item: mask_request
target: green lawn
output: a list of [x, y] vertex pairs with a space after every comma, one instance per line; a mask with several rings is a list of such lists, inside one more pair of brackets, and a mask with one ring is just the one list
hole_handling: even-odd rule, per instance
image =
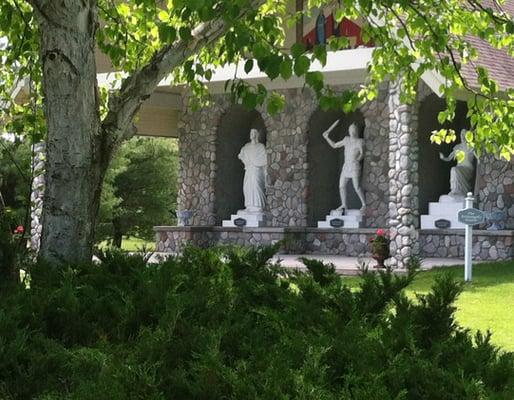
[[[493, 332], [492, 342], [506, 350], [514, 352], [514, 261], [478, 264], [473, 265], [473, 283], [465, 285], [464, 291], [460, 296], [457, 302], [457, 319], [461, 325], [474, 331], [479, 330], [484, 332], [489, 329]], [[409, 294], [428, 292], [436, 275], [447, 271], [463, 282], [464, 269], [462, 265], [454, 267], [437, 268], [430, 271], [420, 273], [408, 289]], [[359, 277], [348, 277], [349, 284], [353, 286], [358, 283]]]
[[[140, 251], [144, 248], [147, 251], [155, 251], [155, 242], [151, 241], [147, 241], [136, 237], [124, 237], [122, 243], [121, 249], [125, 251], [135, 252]], [[105, 249], [108, 245], [107, 241], [103, 241], [98, 244], [98, 248]]]

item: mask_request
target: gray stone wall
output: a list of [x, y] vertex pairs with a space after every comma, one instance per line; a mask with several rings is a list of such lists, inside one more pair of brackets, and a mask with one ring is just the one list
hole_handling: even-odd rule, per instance
[[509, 162], [502, 160], [490, 155], [481, 158], [477, 168], [478, 172], [477, 185], [476, 190], [478, 194], [478, 207], [482, 210], [488, 212], [501, 211], [506, 213], [505, 229], [514, 229], [514, 158]]
[[214, 214], [216, 159], [216, 134], [220, 119], [228, 106], [223, 97], [217, 97], [211, 107], [205, 108], [199, 111], [193, 111], [188, 105], [189, 100], [186, 95], [183, 100], [183, 108], [180, 121], [178, 122], [179, 142], [179, 161], [178, 196], [177, 205], [179, 210], [194, 210], [194, 215], [191, 221], [192, 225], [214, 225], [216, 219]]
[[344, 254], [348, 256], [369, 256], [369, 240], [375, 233], [374, 229], [339, 230], [289, 227], [281, 228], [232, 228], [210, 227], [156, 227], [157, 252], [179, 253], [185, 246], [190, 245], [201, 247], [206, 247], [218, 245], [235, 245], [239, 246], [252, 245], [271, 245], [283, 240], [282, 253], [299, 254]]
[[388, 221], [388, 208], [389, 186], [388, 174], [389, 168], [388, 156], [389, 152], [389, 121], [388, 88], [386, 84], [379, 92], [377, 99], [367, 103], [361, 108], [365, 121], [366, 126], [364, 131], [365, 151], [362, 175], [362, 183], [365, 194], [367, 204], [364, 223], [366, 227], [386, 228]]
[[[221, 245], [235, 245], [239, 246], [254, 245], [271, 245], [283, 240], [282, 253], [297, 254], [317, 254], [340, 255], [359, 257], [370, 256], [369, 240], [375, 233], [374, 229], [331, 230], [327, 229], [303, 228], [232, 228], [210, 227], [156, 227], [157, 251], [162, 252], [176, 253], [182, 251], [187, 244], [202, 247]], [[421, 258], [451, 258], [462, 259], [464, 255], [464, 232], [448, 230], [421, 230], [419, 237]], [[504, 231], [496, 232], [475, 230], [474, 234], [473, 247], [473, 259], [478, 260], [485, 260], [492, 261], [512, 259], [514, 255], [514, 231]]]
[[[441, 230], [422, 230], [420, 236], [421, 257], [426, 258], [464, 258], [465, 244], [465, 237], [463, 231]], [[511, 259], [514, 255], [514, 231], [491, 231], [475, 230], [473, 236], [473, 246], [472, 251], [473, 259], [478, 260], [486, 260], [490, 261]]]
[[266, 111], [262, 113], [268, 132], [267, 144], [268, 158], [268, 178], [266, 191], [268, 210], [270, 214], [270, 225], [275, 227], [288, 226], [307, 226], [307, 218], [307, 132], [309, 119], [317, 106], [314, 94], [307, 90], [295, 89], [283, 91], [286, 101], [285, 110], [277, 115], [271, 116]]

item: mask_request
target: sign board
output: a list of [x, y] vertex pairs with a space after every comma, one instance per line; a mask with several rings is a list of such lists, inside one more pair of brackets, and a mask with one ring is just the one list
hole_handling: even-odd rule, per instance
[[458, 214], [458, 221], [466, 225], [475, 225], [483, 223], [485, 219], [485, 216], [483, 212], [477, 209], [471, 208], [467, 208], [469, 209], [464, 209], [459, 211]]
[[233, 220], [235, 226], [236, 225], [238, 227], [242, 227], [246, 226], [247, 222], [246, 219], [242, 218], [237, 218]]
[[446, 219], [439, 219], [434, 222], [435, 227], [439, 229], [449, 229], [451, 226], [451, 221], [450, 221]]
[[337, 218], [330, 220], [330, 226], [334, 228], [340, 228], [344, 226], [344, 220]]

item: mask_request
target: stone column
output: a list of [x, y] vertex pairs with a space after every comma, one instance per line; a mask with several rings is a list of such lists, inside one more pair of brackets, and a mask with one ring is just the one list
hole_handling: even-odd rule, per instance
[[389, 151], [389, 221], [391, 240], [390, 248], [391, 256], [390, 263], [395, 268], [405, 268], [410, 258], [419, 255], [419, 234], [417, 229], [419, 224], [418, 189], [418, 155], [417, 132], [417, 116], [413, 107], [402, 103], [400, 99], [400, 84], [391, 81], [389, 91], [389, 110], [390, 114]]
[[317, 105], [317, 101], [314, 93], [299, 89], [290, 89], [283, 92], [286, 99], [285, 111], [273, 116], [269, 115], [266, 111], [262, 110], [262, 115], [268, 130], [267, 146], [268, 156], [268, 168], [267, 199], [268, 209], [271, 216], [271, 226], [307, 226], [307, 175], [308, 171], [307, 158], [307, 133], [309, 120]]
[[212, 106], [203, 108], [198, 111], [193, 111], [188, 105], [188, 96], [184, 96], [182, 114], [178, 124], [179, 138], [179, 147], [178, 210], [194, 210], [194, 215], [191, 221], [192, 225], [213, 225], [217, 222], [214, 210], [215, 196], [216, 152], [216, 134], [220, 119], [226, 107], [225, 101], [222, 97], [216, 98]]
[[30, 246], [31, 250], [36, 253], [39, 251], [42, 231], [42, 222], [41, 220], [43, 208], [44, 185], [45, 181], [44, 179], [45, 165], [45, 143], [39, 143], [34, 146], [32, 165], [34, 176], [32, 184], [31, 201], [31, 220], [30, 235], [31, 233]]
[[360, 109], [365, 119], [364, 139], [365, 141], [365, 152], [363, 162], [362, 179], [362, 183], [366, 198], [366, 202], [365, 227], [372, 228], [385, 228], [388, 223], [389, 191], [389, 182], [388, 178], [389, 162], [387, 157], [389, 146], [389, 125], [388, 86], [380, 89], [379, 94], [377, 99], [363, 105]]

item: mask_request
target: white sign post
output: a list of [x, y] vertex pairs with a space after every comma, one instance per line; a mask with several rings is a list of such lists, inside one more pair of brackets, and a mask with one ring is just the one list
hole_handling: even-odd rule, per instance
[[468, 193], [465, 202], [465, 209], [458, 211], [458, 221], [466, 225], [465, 228], [465, 282], [472, 282], [472, 239], [473, 225], [481, 224], [484, 220], [484, 214], [482, 211], [473, 208], [474, 197], [472, 197], [472, 193]]

